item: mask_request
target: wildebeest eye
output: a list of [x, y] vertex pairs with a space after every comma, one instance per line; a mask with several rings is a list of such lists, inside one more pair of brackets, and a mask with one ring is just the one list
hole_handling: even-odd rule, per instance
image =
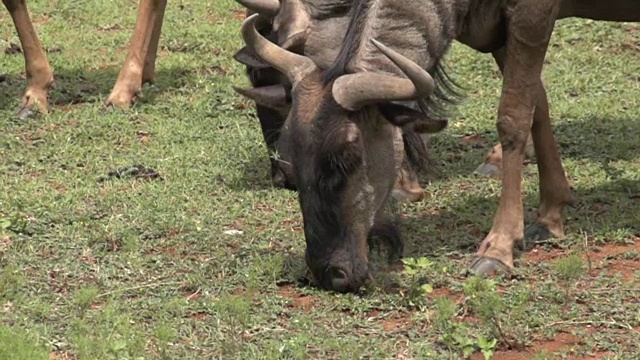
[[361, 142], [358, 132], [354, 134], [341, 134], [343, 137], [331, 138], [325, 149], [326, 150], [319, 159], [321, 171], [321, 176], [325, 186], [332, 188], [337, 188], [343, 186], [348, 176], [352, 173], [361, 165], [363, 158]]

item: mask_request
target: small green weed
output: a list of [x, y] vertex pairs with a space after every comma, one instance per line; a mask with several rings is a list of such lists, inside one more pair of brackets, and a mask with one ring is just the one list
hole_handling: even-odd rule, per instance
[[430, 260], [424, 257], [418, 258], [407, 258], [401, 259], [404, 265], [403, 274], [409, 277], [407, 286], [409, 290], [406, 295], [406, 297], [409, 306], [414, 306], [419, 308], [424, 306], [426, 302], [425, 295], [433, 291], [432, 285], [428, 283], [424, 283], [425, 276], [425, 272], [431, 268], [433, 264]]
[[574, 253], [559, 259], [553, 264], [554, 274], [561, 284], [565, 294], [566, 301], [570, 300], [573, 287], [571, 283], [585, 274], [585, 265], [583, 259], [578, 254]]

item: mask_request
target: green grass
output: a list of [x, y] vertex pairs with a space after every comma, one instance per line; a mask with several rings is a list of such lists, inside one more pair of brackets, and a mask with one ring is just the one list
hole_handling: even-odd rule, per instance
[[[376, 280], [361, 296], [326, 293], [305, 284], [306, 273], [301, 217], [294, 192], [270, 188], [266, 151], [254, 111], [230, 86], [247, 84], [243, 68], [230, 57], [240, 47], [239, 21], [231, 12], [240, 7], [230, 0], [169, 2], [161, 42], [156, 86], [145, 88], [145, 99], [130, 111], [102, 113], [101, 104], [113, 85], [134, 25], [136, 0], [32, 1], [28, 2], [43, 46], [62, 50], [48, 55], [57, 77], [51, 114], [24, 122], [12, 118], [24, 85], [22, 55], [0, 55], [5, 80], [0, 83], [0, 359], [156, 359], [457, 358], [464, 353], [516, 352], [540, 360], [562, 355], [596, 354], [618, 359], [637, 359], [640, 353], [640, 251], [638, 247], [640, 196], [640, 88], [639, 25], [566, 20], [558, 24], [544, 73], [557, 137], [568, 174], [582, 203], [565, 213], [567, 240], [519, 259], [514, 277], [484, 281], [466, 278], [464, 272], [477, 246], [489, 229], [500, 191], [500, 182], [470, 175], [497, 138], [494, 127], [501, 81], [491, 58], [455, 44], [447, 59], [451, 74], [466, 88], [467, 100], [455, 110], [449, 129], [433, 137], [432, 153], [441, 174], [428, 188], [429, 194], [421, 203], [402, 206], [407, 258], [428, 257], [405, 274], [385, 271], [382, 260], [376, 260]], [[155, 169], [162, 179], [98, 179], [114, 169], [140, 163]], [[534, 219], [537, 200], [537, 170], [532, 165], [526, 168], [526, 219]], [[8, 14], [0, 11], [0, 48], [18, 41]], [[475, 148], [463, 140], [472, 133], [486, 139], [484, 148]], [[559, 336], [581, 339], [566, 346], [557, 346]], [[228, 230], [241, 230], [241, 235], [224, 234]]]

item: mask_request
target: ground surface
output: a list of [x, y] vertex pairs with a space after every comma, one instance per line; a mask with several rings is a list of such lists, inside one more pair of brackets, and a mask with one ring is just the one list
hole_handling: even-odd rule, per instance
[[[449, 128], [434, 138], [432, 151], [439, 173], [423, 202], [401, 207], [407, 259], [416, 259], [402, 270], [375, 259], [375, 281], [360, 296], [330, 294], [307, 285], [300, 217], [295, 193], [270, 188], [266, 153], [253, 108], [230, 88], [247, 83], [241, 67], [229, 58], [241, 43], [238, 31], [243, 12], [231, 1], [169, 1], [161, 43], [156, 86], [145, 88], [145, 99], [130, 111], [102, 113], [101, 104], [117, 76], [135, 20], [136, 0], [29, 1], [36, 27], [56, 72], [57, 88], [51, 93], [52, 113], [24, 122], [11, 118], [24, 84], [22, 54], [0, 53], [0, 359], [212, 359], [339, 358], [456, 359], [473, 352], [472, 359], [483, 359], [482, 350], [496, 359], [640, 359], [640, 79], [640, 25], [568, 20], [558, 24], [545, 71], [555, 128], [568, 173], [581, 203], [566, 212], [567, 241], [539, 246], [519, 259], [513, 277], [483, 281], [466, 277], [464, 272], [478, 244], [489, 230], [500, 187], [499, 182], [470, 175], [496, 138], [494, 128], [500, 80], [491, 59], [456, 44], [447, 58], [451, 75], [466, 88], [467, 99], [454, 110]], [[115, 169], [136, 164], [148, 165], [159, 173], [159, 178], [112, 177], [97, 181]], [[535, 217], [537, 170], [532, 164], [526, 168], [525, 204], [529, 221]], [[0, 48], [9, 48], [18, 41], [6, 11], [0, 12]]]

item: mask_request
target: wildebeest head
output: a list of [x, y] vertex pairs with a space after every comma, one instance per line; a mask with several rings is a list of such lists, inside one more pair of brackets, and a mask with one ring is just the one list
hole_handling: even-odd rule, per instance
[[271, 66], [286, 76], [292, 85], [291, 94], [291, 106], [286, 123], [289, 129], [281, 134], [282, 141], [288, 144], [292, 161], [291, 165], [296, 178], [307, 246], [305, 257], [308, 265], [322, 287], [342, 292], [357, 290], [369, 277], [367, 239], [375, 223], [380, 217], [395, 181], [403, 159], [404, 153], [400, 126], [419, 126], [423, 132], [440, 131], [447, 123], [430, 121], [419, 111], [392, 103], [396, 101], [407, 101], [428, 97], [434, 89], [434, 83], [429, 73], [398, 53], [374, 40], [375, 46], [400, 69], [409, 79], [379, 73], [365, 73], [345, 74], [330, 82], [325, 81], [322, 71], [307, 57], [290, 52], [270, 42], [257, 32], [254, 25], [258, 14], [245, 19], [242, 29], [242, 34], [247, 46]]
[[[312, 58], [320, 67], [330, 65], [340, 49], [340, 41], [336, 41], [344, 36], [349, 20], [348, 13], [353, 0], [333, 0], [329, 2], [325, 0], [236, 0], [247, 8], [247, 16], [257, 13], [261, 15], [256, 24], [257, 30], [269, 40], [290, 51]], [[287, 142], [281, 141], [280, 134], [288, 132], [288, 126], [285, 122], [291, 103], [289, 96], [291, 85], [286, 77], [265, 63], [249, 47], [242, 47], [233, 58], [246, 66], [252, 88], [236, 88], [237, 92], [255, 101], [258, 117], [270, 157], [272, 182], [274, 186], [296, 190], [295, 177], [291, 169]], [[413, 194], [405, 183], [398, 193], [404, 199], [419, 199], [423, 190], [416, 181], [412, 184], [419, 193]]]

